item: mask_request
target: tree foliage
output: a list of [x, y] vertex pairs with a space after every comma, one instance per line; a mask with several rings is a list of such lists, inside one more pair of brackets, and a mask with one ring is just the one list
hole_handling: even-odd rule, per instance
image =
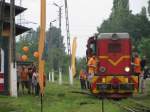
[[148, 11], [150, 17], [150, 0], [148, 2]]
[[[113, 10], [109, 18], [102, 23], [100, 27], [98, 27], [98, 31], [99, 33], [106, 32], [128, 32], [131, 36], [134, 41], [134, 43], [136, 43], [140, 41], [142, 37], [149, 37], [150, 33], [150, 22], [147, 17], [146, 14], [146, 9], [147, 8], [143, 7], [141, 13], [139, 14], [133, 15], [131, 11], [129, 11], [128, 5], [129, 7], [128, 0], [114, 0], [113, 9]], [[119, 3], [119, 7], [118, 5]]]
[[86, 67], [87, 63], [86, 62], [86, 58], [84, 57], [82, 58], [77, 58], [76, 61], [76, 65], [77, 69], [76, 67], [77, 72], [77, 76], [78, 76], [81, 69], [86, 70], [87, 68]]

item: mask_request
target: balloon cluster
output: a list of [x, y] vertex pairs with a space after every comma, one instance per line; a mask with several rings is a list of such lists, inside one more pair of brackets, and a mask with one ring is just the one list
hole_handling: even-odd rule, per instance
[[[21, 60], [25, 62], [26, 61], [28, 60], [28, 56], [24, 54], [24, 55], [21, 56]], [[25, 52], [23, 53], [28, 53], [29, 52], [29, 48], [26, 46], [25, 46], [21, 49]], [[38, 51], [35, 51], [33, 54], [34, 57], [37, 58], [39, 57], [39, 55]]]

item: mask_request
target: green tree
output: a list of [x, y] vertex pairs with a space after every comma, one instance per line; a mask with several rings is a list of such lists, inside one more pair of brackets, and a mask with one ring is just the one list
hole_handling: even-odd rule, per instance
[[147, 15], [146, 8], [147, 7], [142, 7], [141, 14], [142, 16], [146, 16]]
[[86, 67], [87, 63], [86, 62], [86, 58], [84, 57], [82, 58], [77, 58], [76, 61], [76, 65], [77, 77], [79, 74], [81, 69], [86, 70], [87, 68]]
[[46, 40], [48, 45], [49, 50], [48, 51], [48, 61], [47, 66], [49, 67], [48, 69], [50, 70], [55, 69], [53, 70], [58, 71], [58, 69], [59, 67], [63, 69], [64, 72], [64, 69], [68, 69], [67, 70], [69, 69], [65, 68], [67, 66], [64, 64], [68, 64], [69, 63], [63, 61], [66, 60], [66, 56], [67, 58], [65, 51], [65, 46], [63, 42], [63, 38], [65, 37], [61, 36], [60, 38], [60, 31], [59, 29], [55, 27], [51, 27], [47, 32], [47, 36]]
[[115, 17], [120, 15], [118, 14], [120, 14], [124, 13], [125, 15], [125, 13], [128, 14], [129, 14], [129, 0], [114, 0], [113, 2], [112, 15], [112, 16], [116, 16]]
[[98, 27], [98, 31], [99, 33], [106, 32], [128, 32], [131, 36], [136, 46], [138, 45], [142, 37], [149, 37], [150, 33], [150, 22], [147, 17], [146, 15], [146, 11], [145, 7], [143, 7], [141, 13], [136, 15], [133, 15], [130, 10], [129, 12], [128, 4], [129, 4], [127, 0], [126, 2], [123, 0], [114, 0], [113, 9], [111, 16], [106, 20], [102, 23], [100, 27]]
[[150, 0], [148, 2], [148, 11], [150, 17]]
[[141, 56], [143, 56], [143, 55], [147, 57], [148, 64], [149, 63], [150, 63], [149, 59], [150, 61], [150, 52], [149, 51], [150, 47], [150, 43], [149, 45], [150, 41], [150, 37], [148, 38], [145, 39], [145, 38], [142, 39], [140, 45], [139, 43], [139, 48]]

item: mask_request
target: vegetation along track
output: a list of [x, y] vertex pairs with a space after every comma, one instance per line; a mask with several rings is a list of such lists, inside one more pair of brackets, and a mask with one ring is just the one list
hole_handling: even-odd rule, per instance
[[150, 112], [150, 108], [140, 103], [133, 100], [129, 100], [129, 103], [124, 103], [121, 101], [113, 101], [111, 100], [110, 102], [118, 106], [123, 110], [126, 112]]

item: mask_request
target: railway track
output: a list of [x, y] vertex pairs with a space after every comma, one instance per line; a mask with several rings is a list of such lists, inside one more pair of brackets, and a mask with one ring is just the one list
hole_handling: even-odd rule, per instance
[[[150, 112], [150, 108], [138, 102], [134, 101], [132, 101], [128, 104], [123, 103], [121, 102], [115, 101], [111, 101], [112, 103], [118, 106], [123, 110], [126, 112]], [[132, 105], [130, 104], [133, 103]]]
[[129, 99], [127, 100], [131, 102], [135, 105], [137, 105], [133, 108], [137, 108], [136, 109], [141, 111], [142, 112], [150, 112], [150, 107], [149, 107], [138, 101], [131, 99]]

